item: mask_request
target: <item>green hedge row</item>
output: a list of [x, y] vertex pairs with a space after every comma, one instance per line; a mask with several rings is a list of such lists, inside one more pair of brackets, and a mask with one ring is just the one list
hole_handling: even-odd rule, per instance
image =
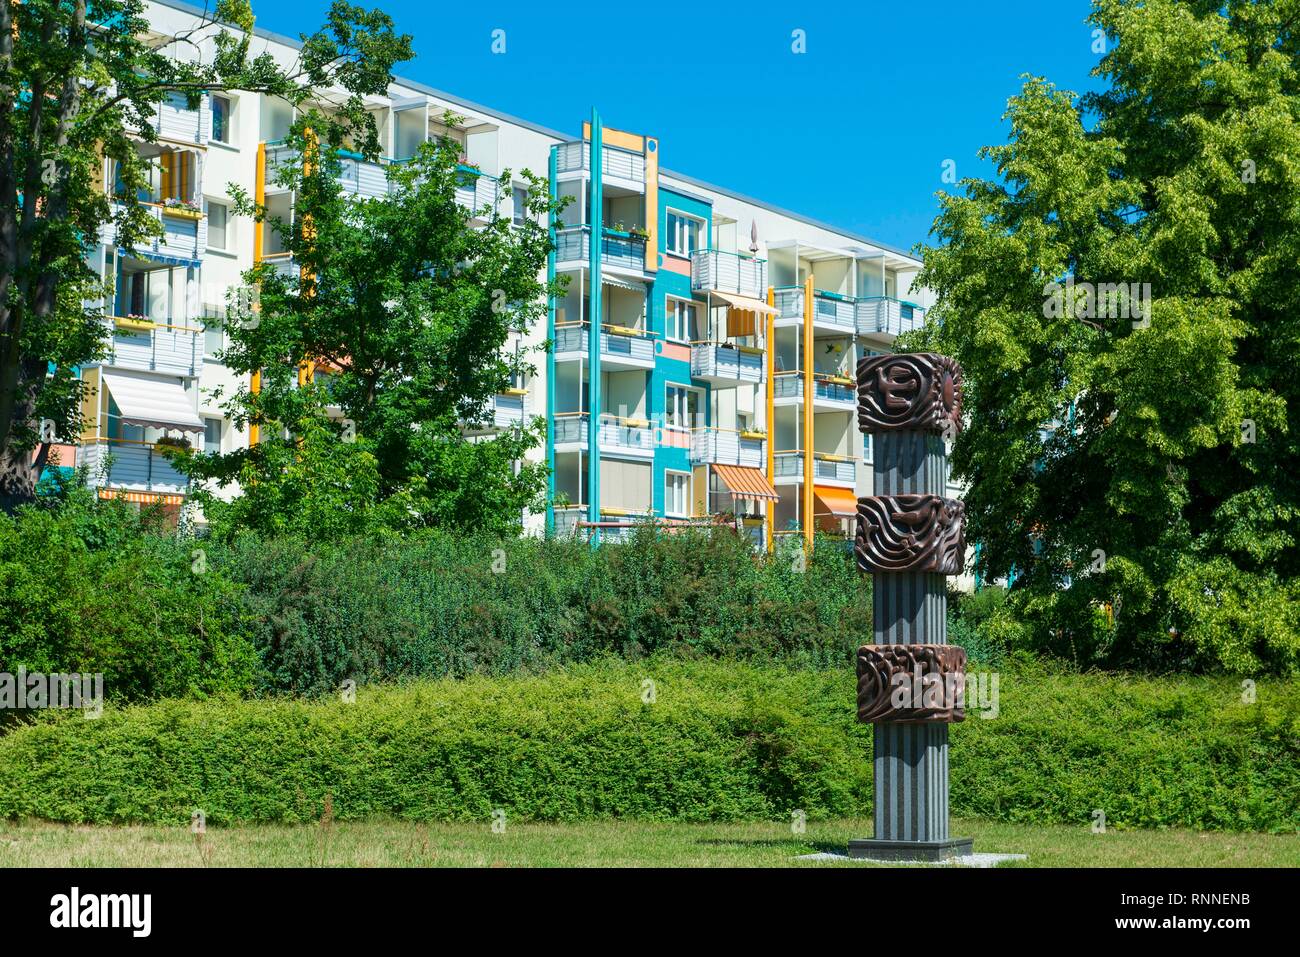
[[809, 666], [845, 665], [871, 625], [870, 582], [858, 574], [841, 543], [826, 542], [803, 567], [789, 557], [756, 556], [746, 541], [728, 531], [660, 534], [645, 528], [628, 544], [592, 549], [578, 542], [427, 534], [331, 543], [246, 537], [227, 545], [152, 532], [146, 521], [114, 503], [69, 504], [0, 517], [0, 623], [0, 671], [103, 672], [109, 699], [125, 702], [187, 696], [331, 693], [348, 677], [363, 682], [477, 674], [500, 675], [613, 655], [634, 659], [665, 651], [683, 656], [775, 660]]
[[[870, 813], [870, 728], [854, 723], [852, 673], [658, 658], [637, 663], [601, 662], [530, 676], [431, 681], [359, 689], [355, 700], [177, 701], [110, 709], [98, 720], [48, 714], [0, 739], [0, 817], [103, 824], [137, 822], [181, 826], [200, 808], [210, 823], [305, 822], [319, 817], [327, 794], [340, 820], [389, 815], [425, 820], [489, 820], [497, 807], [516, 820], [574, 820], [615, 817], [668, 820], [787, 819], [796, 808], [813, 818]], [[1261, 681], [1255, 704], [1243, 704], [1237, 683], [1227, 679], [1130, 679], [1020, 671], [1000, 675], [997, 718], [972, 717], [952, 728], [952, 813], [1019, 822], [1089, 824], [1099, 808], [1111, 826], [1291, 831], [1300, 826], [1300, 686]]]

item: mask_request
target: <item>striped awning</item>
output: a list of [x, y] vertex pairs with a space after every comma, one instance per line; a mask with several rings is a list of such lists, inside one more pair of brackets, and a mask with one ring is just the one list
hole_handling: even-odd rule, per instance
[[714, 464], [712, 467], [723, 483], [732, 494], [733, 498], [740, 498], [778, 501], [780, 496], [764, 474], [758, 468], [719, 464]]
[[820, 485], [814, 485], [815, 515], [831, 515], [837, 518], [851, 518], [856, 516], [857, 510], [857, 500], [852, 489]]
[[118, 418], [124, 424], [197, 432], [204, 432], [205, 425], [194, 409], [193, 400], [188, 396], [179, 378], [137, 374], [117, 369], [103, 369], [101, 373], [101, 380], [118, 408]]
[[182, 505], [184, 501], [184, 496], [177, 494], [144, 492], [113, 489], [100, 489], [98, 495], [99, 499], [121, 499], [132, 503], [145, 504]]
[[602, 272], [601, 277], [602, 286], [603, 285], [635, 292], [642, 294], [647, 293], [647, 287], [645, 282], [639, 282]]

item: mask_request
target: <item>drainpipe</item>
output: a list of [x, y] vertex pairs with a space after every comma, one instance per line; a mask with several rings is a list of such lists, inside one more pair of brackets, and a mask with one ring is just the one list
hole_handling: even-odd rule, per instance
[[588, 521], [592, 523], [590, 536], [593, 546], [599, 543], [600, 499], [600, 449], [599, 444], [601, 397], [600, 341], [602, 325], [602, 303], [603, 173], [603, 132], [598, 112], [593, 107], [590, 126], [591, 191], [589, 225], [590, 320], [588, 336], [589, 392], [588, 449]]
[[813, 376], [814, 344], [813, 339], [814, 278], [811, 272], [805, 279], [803, 316], [804, 340], [803, 401], [804, 452], [803, 457], [803, 526], [805, 549], [808, 554], [812, 553], [814, 531], [813, 514], [813, 453], [814, 449]]

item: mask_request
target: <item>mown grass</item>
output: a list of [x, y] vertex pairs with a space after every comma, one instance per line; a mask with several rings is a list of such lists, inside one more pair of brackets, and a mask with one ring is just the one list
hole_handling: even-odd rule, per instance
[[[90, 827], [36, 823], [0, 824], [0, 867], [322, 867], [816, 867], [875, 866], [858, 862], [800, 860], [800, 856], [821, 851], [843, 853], [849, 838], [870, 836], [870, 820], [808, 821], [804, 834], [794, 834], [787, 822], [710, 824], [598, 821], [576, 824], [513, 824], [507, 821], [503, 833], [493, 833], [491, 822], [450, 824], [378, 821], [207, 829], [199, 838], [186, 827]], [[1292, 867], [1300, 865], [1300, 835], [1195, 832], [1184, 830], [1091, 832], [1090, 826], [1031, 826], [964, 820], [953, 822], [953, 833], [975, 838], [975, 851], [1028, 854], [1028, 860], [1003, 866], [1060, 867]]]

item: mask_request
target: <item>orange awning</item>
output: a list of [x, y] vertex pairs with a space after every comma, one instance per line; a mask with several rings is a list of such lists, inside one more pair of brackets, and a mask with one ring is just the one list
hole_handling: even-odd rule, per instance
[[828, 514], [840, 518], [851, 518], [856, 516], [857, 510], [857, 500], [853, 490], [844, 488], [820, 485], [814, 485], [815, 515], [824, 515]]
[[100, 489], [98, 494], [100, 499], [115, 499], [119, 498], [129, 502], [142, 504], [183, 505], [185, 496], [177, 494], [141, 492], [111, 489]]
[[777, 501], [779, 496], [765, 475], [758, 468], [718, 464], [713, 464], [713, 468], [726, 487], [730, 490], [734, 498], [741, 498]]

